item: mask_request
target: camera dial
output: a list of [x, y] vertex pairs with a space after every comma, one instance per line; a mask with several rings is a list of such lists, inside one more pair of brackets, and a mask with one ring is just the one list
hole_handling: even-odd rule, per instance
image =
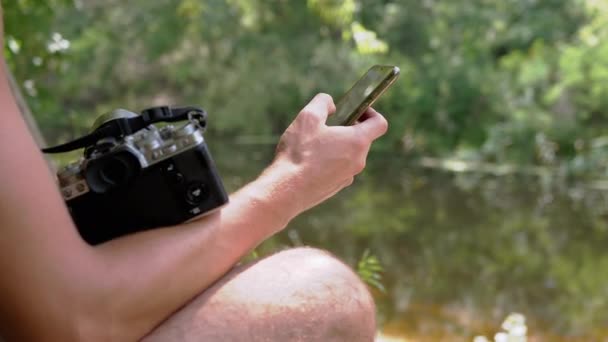
[[91, 133], [97, 130], [102, 126], [107, 123], [119, 119], [129, 119], [138, 117], [138, 115], [130, 111], [123, 109], [117, 109], [107, 113], [103, 114], [97, 117], [92, 126], [90, 131]]

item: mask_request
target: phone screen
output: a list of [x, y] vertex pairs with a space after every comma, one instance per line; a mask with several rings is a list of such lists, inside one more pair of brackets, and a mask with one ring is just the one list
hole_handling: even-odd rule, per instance
[[397, 78], [399, 74], [399, 68], [394, 66], [386, 66], [376, 65], [369, 69], [367, 73], [360, 79], [355, 84], [339, 101], [336, 105], [336, 111], [327, 121], [327, 125], [353, 125], [359, 118], [375, 101]]

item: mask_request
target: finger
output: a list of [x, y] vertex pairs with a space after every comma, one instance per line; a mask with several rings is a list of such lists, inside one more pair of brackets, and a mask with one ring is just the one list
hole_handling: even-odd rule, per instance
[[357, 121], [357, 123], [363, 122], [364, 121], [368, 119], [372, 116], [378, 113], [376, 110], [371, 107], [368, 107], [366, 110], [360, 117]]
[[387, 132], [388, 128], [388, 123], [386, 119], [379, 113], [372, 108], [369, 108], [364, 114], [361, 118], [361, 120], [355, 127], [359, 132], [361, 134], [369, 139], [374, 140], [383, 135]]
[[351, 177], [347, 179], [343, 184], [343, 188], [349, 187], [349, 186], [353, 184], [354, 180], [354, 177]]
[[301, 114], [313, 116], [320, 122], [324, 123], [329, 115], [334, 113], [336, 108], [333, 99], [330, 95], [323, 93], [319, 93], [302, 109]]
[[347, 187], [348, 187], [353, 184], [354, 180], [354, 177], [350, 177], [342, 182], [342, 183], [333, 188], [332, 189], [329, 193], [329, 194], [326, 198], [326, 199], [330, 198], [334, 196], [342, 190]]

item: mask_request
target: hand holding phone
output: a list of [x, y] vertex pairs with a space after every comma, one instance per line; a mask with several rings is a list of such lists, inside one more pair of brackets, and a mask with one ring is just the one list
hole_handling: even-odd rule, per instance
[[328, 118], [327, 125], [334, 126], [342, 125], [343, 126], [353, 125], [378, 98], [395, 82], [398, 77], [400, 72], [399, 68], [395, 66], [379, 65], [375, 65], [369, 69], [365, 75], [355, 83], [351, 89], [340, 99], [336, 105], [336, 112]]

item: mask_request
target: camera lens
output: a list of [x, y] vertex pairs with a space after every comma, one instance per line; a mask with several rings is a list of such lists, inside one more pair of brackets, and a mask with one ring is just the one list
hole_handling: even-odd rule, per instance
[[93, 160], [86, 165], [85, 176], [91, 190], [97, 193], [105, 193], [118, 187], [125, 186], [133, 180], [140, 170], [140, 166], [138, 160], [130, 153], [125, 151], [112, 154]]

